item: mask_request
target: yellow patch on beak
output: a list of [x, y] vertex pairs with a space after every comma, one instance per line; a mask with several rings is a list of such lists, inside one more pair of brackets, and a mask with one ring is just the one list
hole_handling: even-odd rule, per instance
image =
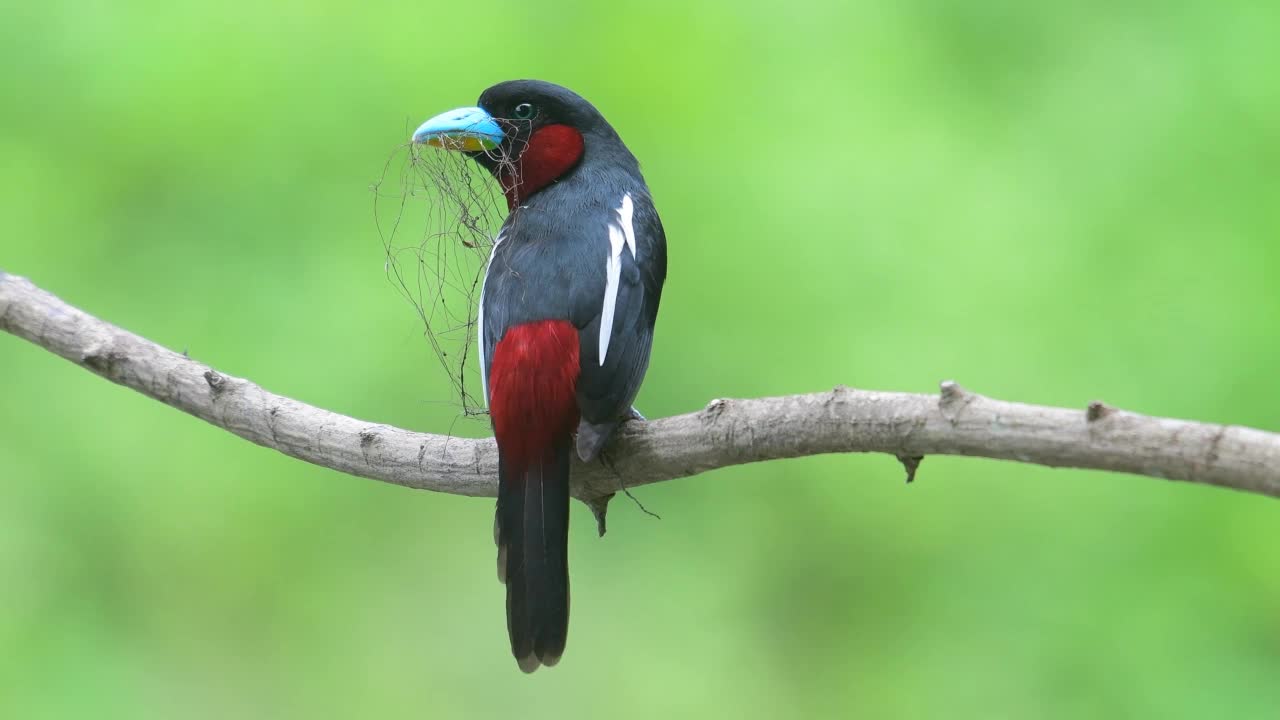
[[458, 133], [456, 134], [447, 134], [435, 135], [427, 139], [425, 144], [434, 147], [452, 151], [475, 152], [489, 151], [497, 148], [497, 144], [488, 138], [466, 133]]

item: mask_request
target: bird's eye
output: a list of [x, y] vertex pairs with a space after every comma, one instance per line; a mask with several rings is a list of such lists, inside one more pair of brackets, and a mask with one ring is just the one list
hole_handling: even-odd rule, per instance
[[521, 103], [514, 108], [513, 114], [516, 119], [525, 120], [531, 119], [535, 115], [536, 109], [531, 103]]

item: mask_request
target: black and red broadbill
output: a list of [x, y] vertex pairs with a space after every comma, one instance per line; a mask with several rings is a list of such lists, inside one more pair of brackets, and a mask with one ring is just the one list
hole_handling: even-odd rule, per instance
[[508, 627], [513, 655], [524, 672], [558, 663], [566, 643], [569, 607], [567, 548], [570, 461], [574, 450], [583, 461], [594, 461], [615, 429], [635, 413], [631, 406], [647, 368], [666, 266], [665, 234], [638, 163], [614, 129], [591, 103], [565, 88], [542, 81], [522, 80], [501, 83], [482, 92], [477, 107], [462, 108], [433, 117], [416, 131], [412, 141], [466, 153], [496, 177], [508, 201], [509, 214], [495, 240], [481, 293], [479, 323], [481, 377], [499, 452], [499, 488], [495, 525], [499, 579], [505, 583]]

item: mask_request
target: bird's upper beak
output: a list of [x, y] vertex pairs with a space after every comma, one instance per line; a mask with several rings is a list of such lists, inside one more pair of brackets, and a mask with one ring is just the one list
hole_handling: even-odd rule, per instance
[[449, 150], [476, 152], [492, 150], [498, 147], [504, 139], [504, 133], [493, 117], [480, 107], [465, 107], [456, 109], [437, 115], [421, 125], [412, 136], [412, 143], [425, 144]]

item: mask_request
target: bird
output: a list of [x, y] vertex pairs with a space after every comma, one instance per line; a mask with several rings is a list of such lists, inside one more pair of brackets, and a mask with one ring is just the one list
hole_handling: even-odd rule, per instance
[[632, 405], [648, 367], [667, 264], [665, 232], [637, 159], [595, 105], [565, 87], [539, 80], [512, 80], [484, 89], [475, 105], [441, 113], [424, 122], [412, 135], [412, 142], [467, 155], [491, 174], [506, 198], [508, 213], [494, 240], [481, 289], [477, 325], [482, 387], [499, 453], [499, 485], [494, 529], [499, 580], [505, 584], [508, 636], [518, 667], [526, 673], [558, 663], [566, 645], [569, 613], [568, 538], [571, 458], [594, 462], [621, 423], [641, 417]]

